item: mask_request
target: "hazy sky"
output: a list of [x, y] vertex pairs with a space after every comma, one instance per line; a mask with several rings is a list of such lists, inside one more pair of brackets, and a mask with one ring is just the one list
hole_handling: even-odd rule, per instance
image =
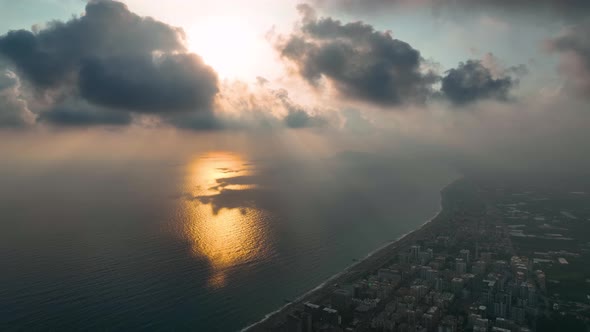
[[[91, 130], [126, 141], [131, 132], [177, 131], [184, 133], [212, 131], [222, 135], [228, 131], [255, 134], [286, 131], [307, 131], [344, 148], [382, 149], [393, 144], [430, 151], [512, 163], [519, 159], [545, 163], [566, 164], [579, 169], [588, 160], [584, 148], [588, 140], [590, 87], [590, 6], [586, 1], [426, 0], [333, 0], [277, 1], [270, 0], [166, 1], [147, 0], [101, 1], [61, 0], [0, 0], [0, 126], [3, 137], [52, 135]], [[4, 141], [0, 148], [18, 152], [17, 143]]]

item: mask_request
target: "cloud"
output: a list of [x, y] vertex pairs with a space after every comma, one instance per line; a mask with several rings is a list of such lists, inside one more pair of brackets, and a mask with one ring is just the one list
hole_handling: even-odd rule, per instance
[[227, 124], [213, 114], [205, 113], [200, 113], [195, 112], [189, 113], [176, 115], [172, 115], [164, 118], [165, 122], [175, 127], [182, 129], [193, 130], [197, 131], [206, 130], [220, 130], [225, 128]]
[[505, 21], [495, 17], [487, 16], [489, 15], [485, 15], [480, 18], [480, 24], [484, 26], [485, 27], [489, 28], [503, 32], [506, 32], [506, 30], [510, 29], [510, 25]]
[[504, 74], [497, 78], [493, 77], [492, 71], [484, 66], [480, 60], [469, 60], [464, 63], [460, 63], [458, 67], [450, 70], [446, 72], [446, 76], [442, 80], [442, 86], [441, 91], [450, 101], [457, 105], [462, 105], [485, 99], [492, 99], [502, 101], [508, 101], [510, 96], [510, 91], [518, 82], [509, 76]]
[[351, 133], [360, 134], [365, 134], [374, 131], [375, 127], [371, 120], [365, 117], [362, 112], [356, 109], [346, 109], [342, 111], [342, 115], [344, 119], [344, 129]]
[[193, 54], [172, 54], [157, 57], [147, 56], [130, 56], [88, 60], [82, 65], [79, 76], [79, 85], [81, 96], [94, 104], [108, 107], [132, 110], [139, 112], [151, 113], [181, 111], [211, 111], [214, 96], [218, 93], [216, 73], [202, 62], [201, 58]]
[[73, 79], [82, 61], [88, 58], [98, 58], [121, 55], [149, 55], [156, 51], [163, 52], [184, 51], [184, 32], [150, 18], [143, 18], [129, 11], [125, 5], [119, 2], [105, 0], [103, 1], [91, 1], [86, 7], [85, 15], [66, 22], [53, 21], [48, 24], [47, 28], [35, 33], [25, 30], [11, 31], [0, 38], [0, 53], [13, 62], [23, 77], [40, 88], [51, 88], [67, 83], [68, 79]]
[[66, 106], [60, 106], [59, 108], [40, 113], [37, 122], [41, 123], [45, 123], [53, 125], [77, 127], [84, 127], [101, 125], [116, 126], [122, 126], [131, 124], [132, 120], [131, 114], [125, 112], [121, 112], [105, 109], [101, 109], [87, 105], [68, 105]]
[[433, 94], [432, 85], [440, 79], [433, 71], [422, 71], [423, 61], [419, 51], [413, 48], [407, 43], [392, 37], [390, 33], [377, 31], [370, 25], [360, 22], [348, 23], [344, 24], [331, 18], [316, 18], [314, 10], [309, 5], [299, 5], [298, 8], [302, 16], [299, 28], [290, 35], [279, 37], [275, 46], [283, 58], [289, 60], [295, 67], [299, 75], [316, 88], [320, 88], [323, 80], [333, 85], [341, 96], [384, 106], [394, 106], [410, 103], [423, 103]]
[[547, 45], [549, 50], [561, 54], [560, 70], [567, 80], [567, 88], [578, 95], [586, 98], [590, 98], [590, 37], [588, 33], [590, 30], [590, 19], [570, 28], [564, 32], [561, 36], [548, 40]]
[[0, 67], [0, 128], [20, 128], [28, 126], [34, 122], [35, 118], [34, 114], [29, 110], [26, 100], [21, 97], [20, 88], [20, 80], [16, 74]]
[[288, 127], [296, 129], [298, 128], [323, 127], [328, 125], [328, 120], [320, 115], [317, 115], [305, 110], [302, 106], [295, 103], [291, 100], [286, 90], [280, 90], [273, 93], [280, 101], [287, 112], [283, 119], [284, 124]]
[[331, 9], [339, 9], [351, 13], [382, 13], [388, 10], [393, 10], [423, 8], [431, 8], [435, 14], [448, 13], [453, 14], [459, 11], [466, 10], [479, 12], [496, 11], [512, 14], [530, 15], [532, 12], [541, 13], [552, 16], [559, 16], [573, 18], [585, 17], [590, 11], [590, 3], [586, 0], [520, 0], [516, 1], [512, 0], [422, 0], [418, 1], [414, 0], [311, 0], [316, 5]]
[[[35, 93], [43, 99], [40, 120], [58, 123], [80, 124], [105, 122], [111, 124], [124, 124], [131, 118], [131, 113], [142, 113], [159, 114], [179, 112], [212, 113], [213, 102], [219, 90], [217, 74], [199, 56], [187, 52], [185, 45], [185, 36], [182, 30], [147, 17], [141, 17], [131, 12], [123, 3], [109, 0], [89, 1], [84, 15], [66, 22], [55, 21], [48, 23], [46, 28], [33, 32], [25, 30], [11, 31], [0, 37], [0, 55]], [[86, 107], [70, 107], [62, 102], [81, 99], [92, 105], [105, 108], [109, 112], [97, 111], [87, 111]]]
[[334, 111], [326, 109], [313, 109], [312, 107], [300, 105], [292, 100], [287, 90], [281, 88], [275, 89], [271, 87], [272, 83], [264, 78], [258, 77], [255, 84], [251, 84], [241, 81], [225, 81], [221, 84], [220, 93], [216, 101], [214, 114], [199, 113], [185, 114], [172, 114], [166, 117], [166, 122], [181, 129], [205, 130], [270, 130], [284, 128], [291, 128], [296, 129], [318, 127], [326, 128], [332, 126], [337, 126], [337, 119], [326, 117]]
[[[441, 77], [428, 61], [423, 59], [418, 51], [405, 42], [393, 38], [390, 33], [377, 31], [370, 25], [361, 22], [345, 23], [329, 18], [317, 18], [315, 11], [309, 5], [300, 5], [298, 8], [302, 16], [299, 26], [290, 36], [278, 38], [276, 46], [282, 57], [294, 64], [297, 72], [301, 77], [317, 89], [321, 89], [325, 81], [331, 84], [342, 97], [365, 102], [380, 106], [393, 107], [409, 104], [421, 105], [430, 100], [442, 96], [457, 105], [462, 105], [488, 99], [493, 100], [506, 101], [510, 99], [510, 92], [518, 83], [517, 77], [526, 74], [527, 68], [523, 65], [505, 68], [493, 54], [489, 53], [482, 60], [470, 60], [446, 72], [446, 76]], [[438, 81], [442, 83], [442, 91], [437, 91], [433, 88]], [[305, 117], [294, 114], [292, 118], [302, 121]]]
[[489, 52], [483, 56], [481, 60], [481, 64], [490, 71], [491, 75], [496, 78], [507, 76], [521, 77], [525, 76], [529, 74], [529, 70], [527, 66], [523, 64], [507, 67], [503, 64], [501, 60], [496, 57], [493, 53]]
[[287, 127], [292, 128], [297, 128], [318, 127], [323, 126], [327, 121], [321, 117], [317, 116], [310, 115], [310, 114], [303, 110], [294, 109], [289, 111], [289, 113], [285, 116], [284, 121]]

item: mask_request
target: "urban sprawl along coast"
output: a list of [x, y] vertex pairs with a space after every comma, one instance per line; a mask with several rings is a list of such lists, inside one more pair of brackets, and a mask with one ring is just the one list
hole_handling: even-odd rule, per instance
[[324, 331], [419, 331], [423, 332], [490, 331], [496, 332], [519, 331], [586, 331], [590, 315], [590, 279], [589, 254], [590, 214], [587, 193], [556, 186], [538, 186], [505, 184], [495, 179], [479, 179], [463, 178], [447, 186], [442, 192], [442, 210], [434, 219], [416, 231], [385, 247], [298, 299], [245, 330], [301, 332]]

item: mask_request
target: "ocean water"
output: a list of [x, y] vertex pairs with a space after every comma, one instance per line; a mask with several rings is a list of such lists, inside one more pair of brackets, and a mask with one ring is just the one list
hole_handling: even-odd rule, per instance
[[260, 319], [266, 314], [315, 286], [378, 247], [414, 229], [438, 211], [440, 198], [439, 191], [454, 175], [435, 165], [357, 153], [345, 153], [313, 161], [250, 159], [245, 155], [230, 151], [210, 151], [198, 154], [186, 162], [172, 163], [157, 161], [130, 162], [84, 161], [45, 165], [0, 167], [0, 330], [142, 330], [236, 331]]

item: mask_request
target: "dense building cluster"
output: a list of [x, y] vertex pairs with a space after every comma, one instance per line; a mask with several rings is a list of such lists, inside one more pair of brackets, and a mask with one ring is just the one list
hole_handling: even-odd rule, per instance
[[[505, 221], [505, 212], [496, 205], [482, 199], [463, 200], [456, 198], [446, 202], [445, 210], [429, 226], [421, 229], [411, 242], [406, 242], [391, 252], [387, 262], [355, 279], [327, 286], [322, 296], [317, 296], [290, 311], [287, 320], [276, 323], [266, 330], [297, 332], [327, 331], [440, 332], [474, 331], [511, 332], [537, 331], [540, 317], [559, 310], [559, 306], [547, 292], [547, 277], [542, 268], [548, 260], [552, 260], [550, 252], [544, 253], [548, 259], [534, 258], [540, 254], [528, 255], [514, 249], [512, 242], [513, 230]], [[559, 264], [557, 258], [564, 253], [556, 252], [554, 261]]]

